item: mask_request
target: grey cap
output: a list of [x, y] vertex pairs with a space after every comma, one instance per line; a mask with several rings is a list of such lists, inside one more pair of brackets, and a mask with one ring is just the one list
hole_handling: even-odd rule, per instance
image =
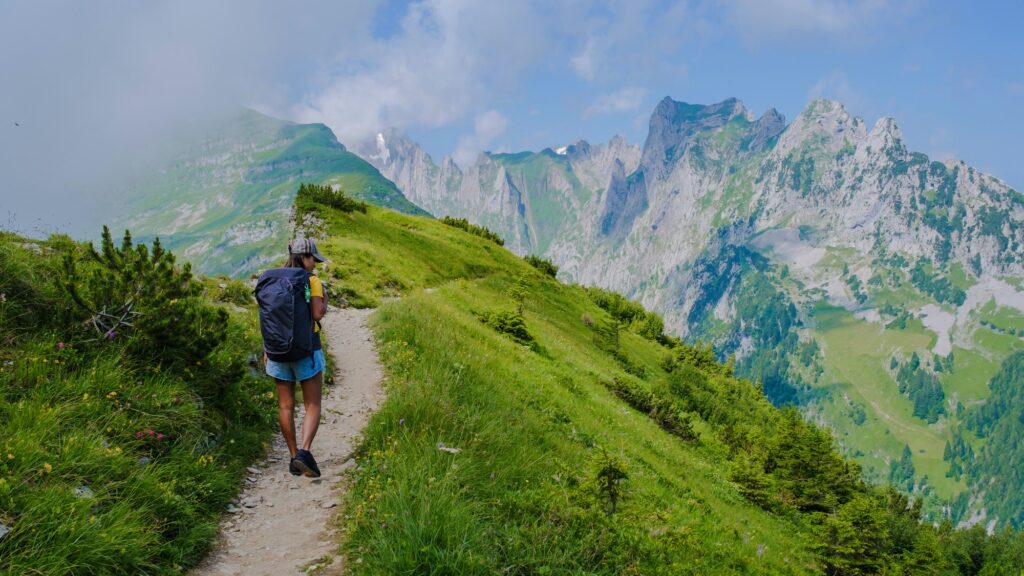
[[292, 241], [289, 245], [289, 254], [311, 254], [314, 259], [318, 262], [323, 262], [328, 261], [318, 251], [316, 243], [313, 239], [305, 238], [300, 238]]

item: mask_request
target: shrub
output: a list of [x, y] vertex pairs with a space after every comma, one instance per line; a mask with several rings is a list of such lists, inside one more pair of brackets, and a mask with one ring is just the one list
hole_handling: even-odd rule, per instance
[[504, 240], [497, 234], [485, 227], [472, 224], [467, 219], [461, 218], [454, 218], [447, 216], [442, 219], [443, 224], [461, 229], [474, 235], [490, 240], [500, 246], [504, 246]]
[[510, 310], [500, 310], [478, 316], [484, 323], [500, 333], [525, 346], [533, 347], [536, 343], [534, 337], [529, 333], [522, 315]]
[[115, 247], [109, 229], [104, 226], [100, 251], [89, 243], [84, 263], [77, 261], [71, 253], [64, 254], [64, 287], [72, 302], [77, 305], [77, 318], [84, 328], [79, 337], [84, 340], [90, 332], [93, 337], [87, 341], [98, 343], [128, 340], [128, 351], [135, 356], [159, 364], [193, 365], [201, 361], [226, 338], [227, 312], [204, 301], [202, 284], [192, 277], [190, 264], [176, 268], [173, 254], [164, 251], [158, 239], [153, 242], [151, 252], [146, 245], [133, 245], [130, 233], [126, 231], [120, 247]]
[[622, 482], [629, 478], [624, 462], [620, 459], [607, 453], [603, 449], [597, 459], [595, 470], [595, 481], [599, 494], [605, 497], [609, 501], [608, 516], [613, 515], [617, 510], [617, 505], [622, 495]]
[[559, 268], [549, 260], [533, 255], [527, 255], [524, 259], [526, 262], [546, 275], [552, 278], [556, 278]]
[[297, 206], [301, 201], [325, 206], [349, 213], [357, 211], [363, 213], [367, 212], [368, 207], [366, 203], [350, 197], [342, 190], [334, 190], [331, 186], [311, 184], [300, 184], [296, 199]]

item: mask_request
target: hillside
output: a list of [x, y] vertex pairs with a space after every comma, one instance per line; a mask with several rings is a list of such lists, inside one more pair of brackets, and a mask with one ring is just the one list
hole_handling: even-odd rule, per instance
[[732, 377], [732, 367], [717, 363], [707, 348], [689, 346], [663, 334], [660, 318], [609, 292], [563, 284], [489, 240], [440, 222], [377, 209], [344, 213], [301, 201], [297, 211], [318, 214], [323, 251], [334, 261], [320, 271], [332, 294], [360, 305], [379, 305], [374, 328], [389, 377], [387, 401], [371, 421], [356, 458], [359, 464], [345, 508], [345, 550], [352, 573], [578, 574], [865, 574], [906, 569], [907, 573], [992, 574], [1023, 564], [1024, 540], [1012, 533], [986, 540], [981, 527], [964, 532], [918, 524], [919, 509], [897, 494], [862, 484], [857, 466], [839, 456], [828, 433], [772, 406], [754, 384]]
[[[248, 363], [260, 346], [249, 289], [237, 281], [195, 278], [157, 245], [106, 242], [95, 251], [58, 235], [42, 242], [0, 232], [0, 574], [47, 575], [177, 574], [200, 559], [216, 540], [219, 518], [240, 487], [248, 464], [261, 454], [277, 409], [266, 382]], [[104, 311], [132, 324], [116, 324]]]
[[166, 164], [134, 182], [111, 212], [115, 218], [115, 229], [130, 228], [145, 242], [157, 236], [203, 273], [243, 277], [282, 257], [290, 231], [289, 216], [299, 181], [336, 186], [364, 201], [409, 213], [425, 214], [372, 166], [347, 150], [323, 124], [297, 124], [271, 118], [247, 109], [227, 121], [197, 128], [170, 146]]
[[[991, 528], [1024, 522], [1021, 479], [998, 462], [995, 453], [1024, 466], [1018, 428], [1005, 413], [984, 410], [996, 375], [1013, 369], [1004, 363], [1023, 346], [1024, 294], [1019, 246], [1024, 242], [1024, 197], [998, 179], [957, 161], [938, 162], [906, 148], [894, 119], [882, 118], [872, 128], [834, 101], [815, 100], [790, 124], [774, 109], [757, 118], [736, 98], [707, 106], [663, 99], [653, 111], [642, 151], [618, 139], [595, 147], [583, 141], [554, 151], [483, 155], [464, 172], [446, 159], [439, 169], [413, 142], [391, 130], [357, 149], [415, 201], [437, 214], [465, 218], [496, 230], [514, 251], [547, 257], [560, 267], [563, 279], [620, 291], [664, 315], [667, 330], [692, 342], [711, 341], [721, 361], [733, 356], [739, 375], [762, 382], [769, 398], [777, 405], [796, 404], [809, 418], [832, 429], [844, 452], [860, 461], [869, 479], [894, 481], [926, 501], [926, 514], [935, 521], [949, 508], [958, 524], [982, 523]], [[977, 421], [992, 418], [1002, 421], [995, 435]], [[899, 465], [908, 451], [909, 466]]]

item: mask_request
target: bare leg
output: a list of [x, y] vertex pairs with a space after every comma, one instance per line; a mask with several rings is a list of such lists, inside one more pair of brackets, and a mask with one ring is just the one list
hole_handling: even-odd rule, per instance
[[276, 380], [279, 404], [279, 422], [282, 434], [286, 442], [291, 457], [294, 458], [297, 452], [296, 438], [294, 416], [295, 392], [294, 382], [289, 382]]
[[321, 371], [311, 378], [301, 382], [305, 412], [302, 427], [302, 448], [309, 451], [314, 438], [318, 429], [321, 413], [321, 398], [323, 374]]

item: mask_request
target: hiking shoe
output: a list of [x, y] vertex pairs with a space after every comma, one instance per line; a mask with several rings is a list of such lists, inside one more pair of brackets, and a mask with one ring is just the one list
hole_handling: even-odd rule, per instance
[[299, 449], [294, 460], [296, 466], [306, 477], [317, 478], [321, 476], [321, 473], [313, 456], [308, 450]]
[[291, 458], [289, 463], [288, 470], [291, 475], [296, 476], [301, 476], [303, 473], [301, 469], [297, 465], [297, 458]]

